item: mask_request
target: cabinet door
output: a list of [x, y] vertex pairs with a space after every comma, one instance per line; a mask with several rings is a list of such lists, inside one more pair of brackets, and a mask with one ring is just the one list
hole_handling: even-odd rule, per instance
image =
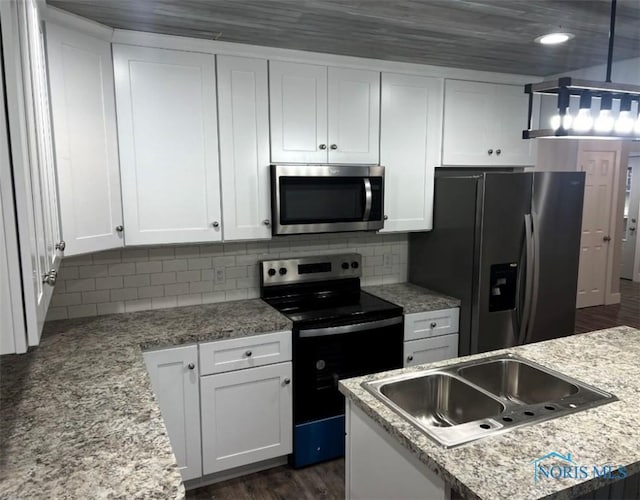
[[274, 61], [269, 62], [270, 81], [271, 145], [271, 162], [327, 163], [327, 68], [322, 66]]
[[443, 84], [441, 79], [395, 74], [383, 73], [382, 78], [382, 96], [380, 161], [385, 167], [385, 214], [388, 218], [383, 231], [418, 231], [432, 229], [433, 209], [434, 169], [440, 159]]
[[[3, 78], [0, 78], [0, 131], [0, 355], [12, 353], [24, 353], [27, 349], [27, 341], [23, 315], [22, 289], [21, 282], [17, 232], [14, 208], [13, 185], [11, 170], [11, 158], [9, 152], [9, 138], [5, 119], [6, 113], [4, 86]], [[3, 74], [3, 63], [0, 57], [0, 75]]]
[[256, 462], [289, 454], [292, 450], [292, 411], [291, 362], [201, 377], [202, 446], [204, 475]]
[[219, 177], [214, 56], [201, 53], [118, 45], [113, 45], [113, 51], [121, 169], [125, 239], [126, 245], [160, 244], [217, 241], [221, 240]]
[[405, 367], [434, 362], [450, 359], [458, 356], [458, 333], [412, 341], [404, 342], [404, 365]]
[[492, 152], [498, 147], [493, 144], [495, 133], [495, 122], [498, 118], [494, 105], [495, 85], [491, 84], [454, 80], [447, 80], [445, 86], [443, 141], [443, 165], [490, 165], [494, 163], [495, 154]]
[[223, 232], [225, 240], [269, 239], [271, 235], [270, 220], [268, 81], [267, 60], [227, 56], [217, 56], [218, 99], [219, 109], [220, 143], [220, 159], [223, 217]]
[[47, 39], [51, 95], [62, 231], [67, 256], [121, 247], [123, 243], [122, 234], [115, 227], [123, 225], [118, 157], [113, 72], [110, 42], [76, 32], [47, 23]]
[[144, 357], [154, 393], [160, 407], [162, 415], [169, 437], [183, 480], [195, 479], [202, 476], [200, 422], [197, 359], [197, 345], [190, 345], [174, 348], [145, 352]]
[[359, 70], [344, 68], [328, 68], [328, 134], [329, 150], [328, 159], [329, 163], [338, 163], [379, 164], [380, 82], [380, 73], [375, 71]]
[[[494, 156], [494, 164], [508, 166], [526, 166], [535, 164], [535, 152], [536, 140], [526, 140], [522, 138], [522, 131], [527, 128], [528, 104], [528, 95], [524, 93], [523, 86], [509, 85], [494, 85], [495, 91], [495, 109], [496, 116], [493, 124], [495, 128], [495, 136], [493, 140]], [[540, 102], [537, 97], [535, 102]]]

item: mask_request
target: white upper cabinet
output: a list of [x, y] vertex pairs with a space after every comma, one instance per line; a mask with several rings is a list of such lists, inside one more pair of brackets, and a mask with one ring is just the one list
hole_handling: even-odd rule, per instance
[[327, 68], [323, 66], [275, 61], [269, 61], [270, 79], [271, 141], [271, 162], [327, 163]]
[[125, 244], [130, 245], [160, 244], [220, 241], [222, 233], [219, 178], [215, 73], [214, 56], [209, 54], [113, 44], [113, 50], [121, 171]]
[[51, 24], [47, 24], [47, 38], [52, 110], [57, 166], [61, 224], [66, 256], [117, 248], [123, 245], [122, 233], [115, 229], [123, 224], [122, 216], [113, 73], [110, 42]]
[[440, 159], [443, 83], [442, 79], [398, 74], [382, 73], [382, 82], [380, 152], [380, 163], [385, 166], [385, 223], [384, 232], [403, 231], [424, 231], [432, 228], [433, 208], [434, 170]]
[[328, 163], [350, 163], [377, 164], [379, 155], [380, 85], [380, 72], [340, 68], [328, 68], [328, 143]]
[[522, 139], [522, 130], [526, 128], [528, 105], [528, 97], [523, 90], [523, 86], [483, 83], [454, 80], [446, 80], [444, 115], [443, 165], [527, 166], [535, 164], [534, 149], [535, 141]]
[[268, 70], [267, 60], [228, 56], [217, 56], [218, 93], [220, 138], [220, 160], [223, 218], [223, 233], [225, 241], [267, 239], [271, 237], [270, 219], [269, 136]]
[[271, 162], [316, 163], [344, 163], [377, 164], [379, 145], [379, 116], [380, 72], [275, 61], [270, 62]]

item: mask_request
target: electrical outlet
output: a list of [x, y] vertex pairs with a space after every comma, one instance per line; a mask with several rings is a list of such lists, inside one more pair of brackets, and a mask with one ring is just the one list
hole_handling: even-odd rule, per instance
[[218, 284], [224, 284], [226, 281], [226, 276], [225, 269], [226, 268], [222, 267], [220, 268], [216, 268], [215, 271], [215, 283]]
[[384, 267], [391, 267], [393, 264], [392, 254], [384, 254]]

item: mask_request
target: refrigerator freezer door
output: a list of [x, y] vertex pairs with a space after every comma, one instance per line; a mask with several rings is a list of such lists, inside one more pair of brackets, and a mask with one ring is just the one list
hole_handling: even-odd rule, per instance
[[584, 172], [542, 172], [534, 174], [532, 204], [533, 235], [534, 241], [534, 278], [530, 320], [524, 339], [525, 344], [573, 334], [575, 323], [575, 313], [584, 190]]
[[[503, 302], [516, 304], [514, 308], [496, 307], [497, 300], [494, 295], [498, 293], [517, 293], [519, 287], [515, 287], [512, 282], [516, 274], [522, 275], [522, 265], [523, 245], [525, 240], [524, 225], [525, 215], [531, 212], [532, 173], [486, 173], [484, 184], [482, 227], [481, 232], [482, 236], [478, 288], [472, 304], [472, 313], [471, 348], [472, 352], [484, 352], [516, 345], [519, 337], [519, 315], [518, 306], [521, 301], [518, 296]], [[511, 273], [505, 274], [505, 269], [514, 269]]]

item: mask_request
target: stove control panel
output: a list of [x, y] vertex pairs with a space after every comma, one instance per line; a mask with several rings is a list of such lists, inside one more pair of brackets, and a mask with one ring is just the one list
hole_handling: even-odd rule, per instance
[[268, 286], [348, 278], [360, 278], [362, 257], [360, 254], [351, 253], [347, 254], [327, 255], [313, 257], [304, 257], [296, 259], [276, 260], [265, 260], [260, 262], [261, 286]]

